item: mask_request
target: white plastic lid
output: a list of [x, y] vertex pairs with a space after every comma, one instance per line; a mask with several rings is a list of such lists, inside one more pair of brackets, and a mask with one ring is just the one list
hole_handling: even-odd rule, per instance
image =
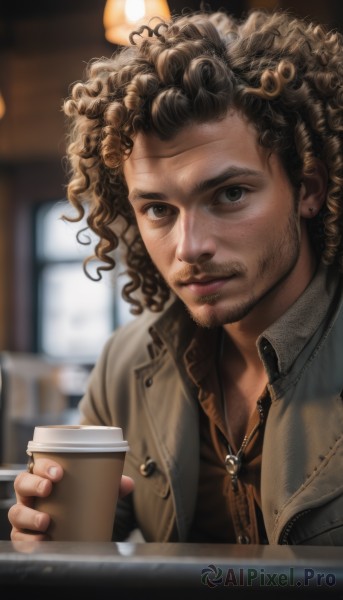
[[122, 428], [117, 427], [95, 426], [61, 425], [56, 425], [52, 426], [39, 426], [34, 428], [33, 440], [28, 441], [27, 452], [30, 456], [33, 452], [66, 452], [70, 453], [101, 452], [125, 452], [129, 450], [128, 442], [123, 440]]

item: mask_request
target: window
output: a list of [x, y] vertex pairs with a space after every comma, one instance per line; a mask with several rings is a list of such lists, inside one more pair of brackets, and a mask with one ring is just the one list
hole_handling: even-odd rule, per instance
[[41, 205], [37, 210], [36, 219], [37, 313], [37, 351], [63, 361], [71, 358], [73, 362], [92, 363], [96, 360], [107, 338], [116, 327], [132, 319], [128, 306], [121, 297], [121, 283], [118, 287], [117, 280], [118, 270], [103, 273], [102, 281], [93, 281], [86, 276], [82, 265], [84, 258], [92, 254], [96, 238], [94, 234], [88, 230], [81, 234], [82, 245], [76, 238], [77, 232], [86, 226], [86, 222], [70, 223], [62, 220], [62, 214], [71, 214], [72, 208], [66, 200]]

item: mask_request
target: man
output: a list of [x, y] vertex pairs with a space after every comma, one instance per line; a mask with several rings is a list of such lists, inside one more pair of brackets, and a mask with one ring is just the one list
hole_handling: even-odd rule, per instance
[[[341, 341], [343, 333], [342, 286], [342, 119], [343, 43], [340, 35], [281, 13], [269, 14], [256, 11], [240, 24], [221, 13], [183, 17], [132, 36], [132, 45], [109, 60], [101, 59], [90, 64], [86, 82], [76, 84], [64, 110], [72, 121], [68, 152], [72, 169], [67, 195], [81, 217], [87, 207], [89, 225], [101, 238], [95, 254], [110, 268], [114, 267], [113, 250], [121, 246], [130, 280], [123, 295], [140, 317], [112, 334], [91, 376], [88, 390], [80, 405], [82, 423], [121, 425], [130, 444], [113, 539], [124, 539], [137, 526], [147, 541], [187, 541], [246, 543], [343, 545], [342, 426], [343, 422]], [[32, 497], [47, 495], [63, 474], [59, 465], [37, 460], [33, 474], [21, 473], [16, 482], [17, 504], [9, 510], [13, 539], [44, 539], [50, 516], [32, 510]]]

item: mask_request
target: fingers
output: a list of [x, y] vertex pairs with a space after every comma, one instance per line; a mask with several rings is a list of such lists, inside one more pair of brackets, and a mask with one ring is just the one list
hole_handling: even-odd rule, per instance
[[48, 514], [40, 512], [22, 504], [17, 503], [10, 508], [8, 514], [8, 518], [13, 528], [11, 534], [11, 539], [26, 539], [29, 534], [31, 540], [33, 535], [35, 535], [37, 539], [43, 539], [45, 536], [41, 534], [46, 531], [50, 522], [50, 518]]
[[[46, 541], [50, 540], [50, 536], [43, 534], [34, 534], [30, 532], [26, 532], [12, 528], [10, 536], [11, 541], [16, 542], [23, 542], [21, 541], [28, 542], [33, 542]], [[24, 549], [20, 549], [21, 553]]]
[[[23, 472], [18, 475], [14, 483], [15, 490], [17, 499], [17, 503], [9, 509], [8, 518], [12, 526], [11, 537], [11, 541], [39, 541], [48, 540], [49, 536], [45, 533], [50, 523], [50, 516], [32, 508], [35, 497], [45, 497], [49, 495], [51, 491], [53, 483], [59, 481], [63, 476], [63, 469], [56, 463], [47, 459], [42, 458], [35, 461], [32, 475], [30, 472]], [[134, 488], [134, 482], [132, 478], [124, 475], [121, 480], [119, 495], [121, 498], [132, 492]]]
[[119, 497], [122, 498], [133, 491], [134, 487], [134, 480], [130, 477], [123, 475], [121, 481], [119, 492]]
[[20, 541], [39, 541], [49, 539], [45, 532], [50, 524], [50, 515], [33, 509], [34, 501], [35, 497], [47, 497], [51, 492], [53, 483], [59, 481], [63, 476], [63, 469], [56, 462], [42, 458], [35, 460], [32, 474], [28, 472], [23, 472], [18, 475], [14, 482], [14, 487], [16, 495], [17, 503], [8, 510], [8, 519], [12, 526], [11, 536], [11, 540]]
[[25, 472], [23, 472], [17, 476], [14, 482], [14, 487], [16, 495], [17, 502], [27, 505], [32, 504], [32, 499], [37, 496], [40, 497], [44, 497], [48, 496], [51, 491], [52, 485], [51, 481]]
[[17, 501], [27, 505], [32, 504], [32, 498], [37, 496], [40, 497], [45, 497], [50, 494], [52, 487], [52, 483], [60, 480], [63, 476], [63, 470], [60, 465], [52, 461], [45, 459], [38, 459], [34, 464], [33, 474], [26, 472], [19, 473], [14, 482], [14, 487], [17, 499]]
[[62, 478], [63, 474], [63, 470], [61, 466], [57, 462], [44, 458], [35, 459], [33, 467], [33, 473], [40, 476], [48, 479], [52, 481], [58, 481]]

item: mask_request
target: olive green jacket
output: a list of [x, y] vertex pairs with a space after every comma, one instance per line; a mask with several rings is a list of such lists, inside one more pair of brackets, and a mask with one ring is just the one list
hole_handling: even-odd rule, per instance
[[[341, 278], [321, 267], [304, 293], [277, 322], [264, 331], [257, 341], [258, 350], [268, 375], [271, 404], [266, 424], [262, 457], [261, 486], [262, 508], [269, 544], [343, 545], [343, 315]], [[147, 542], [186, 541], [191, 525], [196, 502], [199, 462], [198, 400], [197, 393], [186, 374], [182, 358], [196, 326], [187, 315], [181, 304], [177, 300], [160, 316], [149, 314], [138, 318], [113, 333], [91, 375], [88, 390], [80, 404], [81, 420], [85, 423], [114, 425], [122, 427], [130, 446], [125, 463], [125, 473], [135, 479], [135, 491], [118, 503], [115, 527], [115, 539], [125, 539], [130, 531], [138, 526]]]

